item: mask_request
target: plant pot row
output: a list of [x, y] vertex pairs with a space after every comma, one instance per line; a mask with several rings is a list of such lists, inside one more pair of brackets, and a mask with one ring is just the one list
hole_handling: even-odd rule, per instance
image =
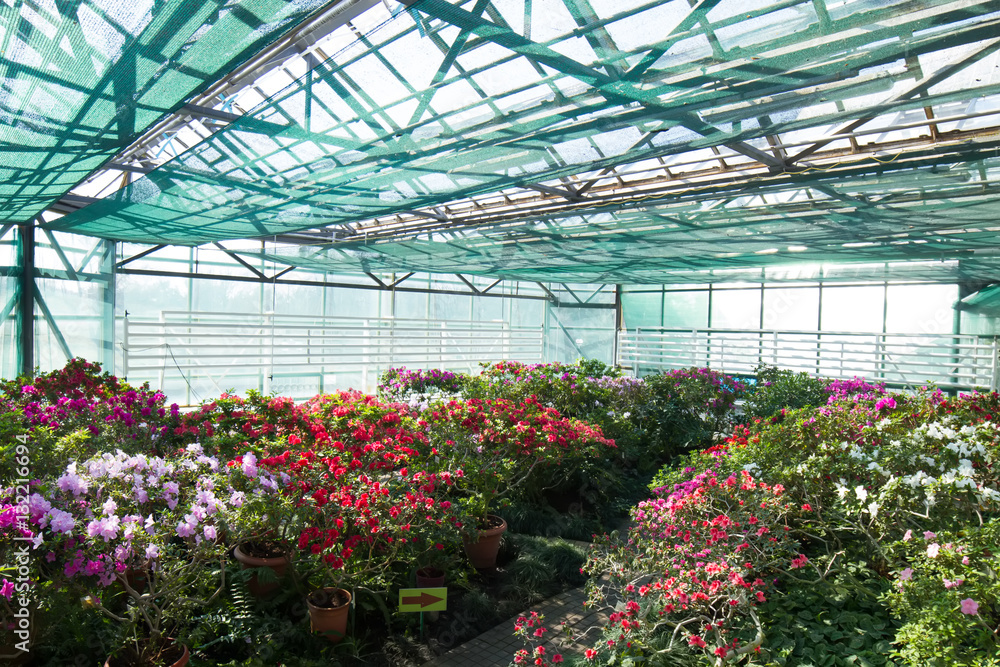
[[[307, 598], [312, 631], [335, 643], [341, 641], [345, 636], [352, 594], [347, 590], [328, 586], [311, 594]], [[479, 540], [464, 542], [465, 551], [472, 565], [479, 570], [495, 570], [501, 537], [507, 529], [507, 523], [501, 518], [490, 515], [488, 519], [490, 526], [479, 531]], [[243, 569], [267, 567], [274, 571], [276, 579], [281, 579], [285, 574], [290, 563], [289, 554], [265, 557], [253, 555], [244, 545], [237, 545], [232, 553]], [[444, 572], [435, 568], [420, 568], [416, 574], [418, 587], [439, 587], [444, 585]], [[280, 585], [280, 581], [262, 582], [255, 573], [248, 582], [248, 588], [255, 597], [261, 598], [273, 594]]]

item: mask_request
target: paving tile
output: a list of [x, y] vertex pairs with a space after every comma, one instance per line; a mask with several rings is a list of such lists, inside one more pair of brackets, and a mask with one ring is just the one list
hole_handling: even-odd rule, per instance
[[[592, 642], [580, 640], [583, 632], [589, 627], [601, 623], [607, 616], [595, 610], [582, 607], [587, 598], [585, 589], [579, 588], [567, 591], [531, 607], [517, 616], [528, 616], [532, 610], [546, 617], [545, 624], [551, 634], [543, 644], [549, 652], [581, 654]], [[512, 634], [517, 615], [473, 639], [426, 663], [423, 667], [506, 667], [512, 662], [514, 654], [518, 649], [525, 648], [525, 642]], [[561, 634], [564, 626], [569, 629], [570, 637]], [[596, 633], [592, 632], [589, 637], [596, 639]]]

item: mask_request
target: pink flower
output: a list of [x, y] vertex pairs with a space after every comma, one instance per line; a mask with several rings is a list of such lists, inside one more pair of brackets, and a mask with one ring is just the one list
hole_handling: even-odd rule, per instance
[[961, 561], [963, 565], [969, 565], [970, 561], [968, 556], [964, 556]]
[[690, 645], [699, 647], [704, 648], [706, 645], [706, 641], [698, 635], [691, 635], [688, 639]]
[[929, 540], [936, 538], [936, 534], [930, 531], [925, 531], [923, 534], [924, 539]]
[[927, 546], [927, 556], [931, 558], [936, 558], [939, 554], [940, 547], [937, 543], [933, 543]]
[[901, 580], [911, 580], [913, 572], [912, 568], [906, 568], [901, 571], [899, 576]]
[[969, 615], [976, 615], [978, 612], [978, 603], [970, 598], [966, 598], [961, 601], [961, 613]]
[[964, 580], [960, 579], [954, 580], [949, 580], [945, 577], [943, 580], [944, 588], [949, 589], [954, 588], [964, 583]]
[[564, 662], [562, 657], [561, 654], [554, 654], [552, 658], [552, 664]]
[[808, 558], [803, 554], [799, 554], [799, 556], [793, 559], [792, 558], [791, 567], [792, 569], [796, 569], [804, 567], [808, 561]]
[[912, 530], [908, 529], [905, 533], [903, 537], [903, 541], [908, 541], [912, 539]]

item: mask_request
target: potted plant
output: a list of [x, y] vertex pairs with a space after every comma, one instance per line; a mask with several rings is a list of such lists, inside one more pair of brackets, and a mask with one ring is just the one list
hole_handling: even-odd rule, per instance
[[[171, 640], [183, 627], [190, 614], [218, 597], [225, 587], [225, 562], [227, 547], [220, 538], [229, 510], [229, 483], [215, 458], [205, 456], [199, 446], [194, 446], [168, 457], [104, 453], [80, 463], [71, 463], [56, 481], [31, 498], [32, 517], [41, 530], [36, 538], [47, 562], [62, 569], [61, 586], [83, 590], [91, 606], [119, 623], [119, 647], [108, 663], [113, 667], [182, 663], [187, 649]], [[106, 604], [114, 594], [113, 583], [124, 590], [124, 604]]]
[[230, 537], [235, 543], [233, 554], [243, 570], [252, 570], [247, 581], [248, 588], [255, 597], [265, 597], [277, 590], [289, 567], [300, 525], [300, 503], [295, 493], [287, 493], [285, 487], [290, 478], [286, 473], [271, 473], [267, 465], [278, 458], [264, 458], [264, 468], [258, 466], [259, 460], [253, 452], [248, 452], [230, 462], [230, 479], [233, 491], [230, 497], [231, 512], [229, 516]]
[[[415, 473], [402, 469], [376, 477], [362, 472], [343, 476], [335, 481], [316, 479], [311, 485], [314, 510], [299, 538], [298, 545], [304, 562], [310, 564], [308, 579], [315, 589], [308, 599], [313, 629], [333, 641], [341, 640], [346, 627], [347, 605], [358, 590], [380, 599], [390, 589], [406, 583], [409, 571], [401, 568], [400, 564], [424, 562], [446, 550], [444, 545], [454, 540], [467, 520], [450, 501], [438, 499], [434, 494], [439, 477], [422, 471]], [[314, 470], [322, 470], [326, 466], [318, 465]]]
[[500, 540], [507, 527], [505, 521], [493, 512], [529, 486], [537, 471], [546, 467], [557, 466], [568, 460], [600, 455], [600, 447], [614, 446], [614, 442], [604, 438], [599, 429], [579, 421], [562, 417], [556, 409], [543, 407], [533, 396], [519, 403], [504, 399], [489, 400], [473, 399], [436, 404], [425, 411], [422, 417], [428, 425], [430, 441], [430, 461], [444, 461], [449, 468], [438, 473], [454, 481], [454, 496], [474, 521], [466, 535], [465, 548], [474, 566], [479, 569], [494, 569]]

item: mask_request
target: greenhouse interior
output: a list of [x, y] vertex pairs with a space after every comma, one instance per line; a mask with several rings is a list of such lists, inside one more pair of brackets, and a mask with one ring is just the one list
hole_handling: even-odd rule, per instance
[[0, 663], [15, 665], [203, 666], [424, 665], [1000, 665], [1000, 1], [947, 0], [6, 0], [0, 7], [0, 511]]

